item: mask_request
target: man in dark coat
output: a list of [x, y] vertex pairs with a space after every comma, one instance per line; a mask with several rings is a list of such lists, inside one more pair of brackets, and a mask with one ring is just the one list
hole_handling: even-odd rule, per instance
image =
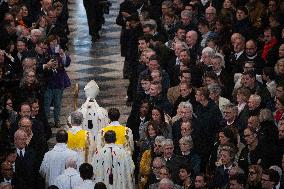
[[[214, 102], [209, 99], [209, 92], [207, 88], [203, 87], [196, 89], [196, 101], [200, 103], [196, 107], [195, 113], [197, 117], [197, 118], [200, 122], [200, 128], [197, 128], [204, 132], [204, 139], [207, 139], [203, 142], [207, 145], [207, 151], [204, 151], [204, 154], [200, 154], [203, 161], [203, 165], [204, 165], [208, 162], [209, 154], [210, 150], [213, 149], [213, 145], [215, 140], [215, 137], [220, 128], [220, 123], [222, 119], [222, 115], [219, 108], [218, 107]], [[205, 167], [200, 168], [204, 170]]]
[[240, 157], [239, 155], [238, 165], [246, 172], [248, 171], [248, 167], [251, 165], [255, 164], [259, 164], [265, 169], [269, 168], [272, 165], [280, 165], [281, 163], [281, 152], [277, 146], [271, 143], [264, 143], [259, 141], [257, 135], [256, 131], [250, 128], [246, 128], [244, 131], [244, 138], [246, 142], [246, 146], [241, 152]]
[[15, 164], [15, 173], [17, 180], [16, 185], [15, 183], [15, 188], [28, 189], [35, 189], [37, 188], [36, 181], [38, 173], [37, 172], [36, 168], [36, 164], [38, 164], [38, 159], [37, 161], [35, 153], [32, 148], [27, 148], [27, 143], [28, 137], [25, 131], [21, 130], [17, 130], [15, 134], [14, 142], [15, 146], [17, 149], [17, 156]]

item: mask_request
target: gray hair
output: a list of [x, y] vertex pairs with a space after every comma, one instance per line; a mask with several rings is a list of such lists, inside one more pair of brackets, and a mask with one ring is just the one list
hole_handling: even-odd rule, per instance
[[186, 10], [183, 10], [181, 13], [181, 17], [187, 17], [192, 18], [192, 13], [191, 15], [190, 11]]
[[83, 115], [82, 113], [78, 111], [73, 111], [75, 112], [72, 112], [70, 116], [71, 116], [71, 125], [80, 126], [82, 124], [84, 117], [83, 119]]
[[191, 103], [186, 101], [187, 102], [182, 102], [177, 106], [181, 108], [186, 108], [191, 110], [192, 111], [193, 111], [192, 104]]
[[15, 139], [22, 135], [26, 135], [27, 137], [27, 134], [24, 130], [20, 129], [19, 129], [15, 132], [14, 136], [14, 140]]
[[168, 0], [166, 0], [162, 2], [162, 5], [164, 5], [168, 7], [168, 8], [172, 8], [173, 6], [173, 5], [172, 1]]
[[182, 137], [179, 141], [179, 142], [183, 142], [188, 144], [192, 147], [190, 148], [193, 148], [193, 141], [191, 136], [185, 136], [187, 137]]
[[235, 112], [233, 113], [238, 114], [238, 107], [232, 103], [227, 103], [229, 104], [224, 105], [224, 110], [228, 108], [230, 108]]
[[35, 33], [40, 33], [42, 36], [42, 31], [39, 29], [32, 29], [31, 32], [31, 36], [37, 34]]
[[71, 168], [72, 168], [76, 169], [77, 167], [77, 161], [74, 157], [71, 157], [67, 158], [67, 159], [65, 163], [65, 167], [66, 169], [70, 167]]
[[218, 59], [219, 60], [222, 67], [224, 68], [225, 66], [224, 56], [223, 55], [219, 53], [215, 53], [215, 55], [211, 58], [214, 59]]
[[160, 161], [162, 165], [162, 166], [166, 166], [166, 162], [164, 158], [159, 157], [155, 157], [153, 160], [152, 164], [155, 162]]
[[211, 47], [206, 47], [202, 50], [202, 54], [203, 54], [207, 53], [210, 58], [213, 58], [215, 54], [214, 48], [213, 50]]
[[171, 139], [165, 139], [164, 142], [163, 140], [161, 144], [164, 148], [164, 145], [172, 145], [173, 147], [174, 143], [173, 145], [173, 140]]
[[265, 109], [261, 109], [259, 113], [259, 119], [261, 123], [263, 121], [274, 120], [273, 115], [271, 111], [272, 110], [270, 110], [266, 108]]
[[157, 24], [157, 23], [154, 19], [150, 19], [146, 21], [142, 24], [145, 26], [146, 25], [151, 25], [154, 29], [156, 32], [158, 27]]
[[188, 46], [185, 42], [181, 41], [177, 41], [175, 44], [175, 47], [177, 45], [181, 45], [182, 49], [182, 50], [186, 50], [186, 51], [190, 48]]
[[165, 140], [167, 139], [163, 136], [157, 136], [155, 139], [155, 144], [160, 144]]
[[210, 93], [212, 93], [220, 95], [222, 91], [221, 87], [217, 84], [212, 84], [208, 86], [208, 89]]
[[273, 165], [268, 168], [277, 172], [279, 175], [281, 179], [282, 176], [282, 171], [280, 167], [276, 165]]
[[260, 96], [256, 94], [252, 94], [251, 96], [250, 94], [250, 98], [252, 98], [256, 103], [260, 104], [261, 102], [261, 96]]
[[171, 188], [172, 189], [173, 189], [174, 185], [173, 181], [171, 181], [171, 180], [167, 178], [163, 178], [159, 183], [159, 187], [158, 188], [160, 189], [161, 185], [165, 184], [170, 186]]

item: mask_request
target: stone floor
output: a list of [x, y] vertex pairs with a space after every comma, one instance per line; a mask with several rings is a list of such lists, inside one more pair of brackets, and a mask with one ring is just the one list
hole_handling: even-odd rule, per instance
[[[90, 36], [88, 34], [88, 28], [85, 10], [83, 6], [82, 0], [69, 0], [69, 13], [70, 17], [68, 22], [71, 32], [69, 38], [70, 39], [69, 50], [72, 60], [71, 65], [66, 69], [72, 83], [72, 87], [65, 90], [62, 105], [61, 117], [60, 119], [62, 125], [66, 125], [67, 118], [70, 112], [74, 110], [73, 103], [73, 94], [74, 86], [77, 82], [80, 87], [80, 91], [78, 101], [79, 108], [85, 100], [84, 92], [83, 89], [87, 82], [93, 79], [97, 82], [100, 88], [100, 92], [97, 98], [99, 105], [107, 109], [111, 107], [119, 108], [122, 115], [120, 121], [125, 124], [130, 108], [125, 105], [126, 89], [128, 82], [128, 80], [123, 79], [122, 75], [123, 61], [123, 57], [120, 56], [120, 43], [119, 45], [120, 27], [114, 23], [119, 9], [119, 2], [116, 0], [112, 0], [112, 6], [110, 10], [110, 14], [105, 15], [105, 23], [101, 32], [102, 32], [101, 39], [92, 45]], [[55, 128], [52, 132], [56, 132]]]

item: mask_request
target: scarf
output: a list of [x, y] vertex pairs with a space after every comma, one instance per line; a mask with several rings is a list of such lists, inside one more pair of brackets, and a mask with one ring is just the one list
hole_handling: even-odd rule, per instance
[[275, 38], [273, 38], [269, 43], [265, 44], [263, 49], [262, 56], [263, 60], [267, 61], [266, 60], [267, 56], [270, 49], [277, 43], [277, 39]]

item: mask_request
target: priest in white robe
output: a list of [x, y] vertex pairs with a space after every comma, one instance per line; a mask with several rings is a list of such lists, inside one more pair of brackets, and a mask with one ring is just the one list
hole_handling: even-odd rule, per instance
[[68, 138], [67, 147], [77, 152], [78, 154], [78, 165], [80, 165], [83, 163], [91, 162], [93, 154], [95, 150], [94, 138], [90, 132], [82, 128], [82, 123], [84, 119], [82, 113], [78, 111], [76, 111], [71, 113], [71, 128], [68, 129]]
[[84, 118], [82, 125], [82, 128], [88, 131], [93, 135], [91, 136], [97, 136], [99, 131], [103, 128], [108, 125], [109, 121], [108, 117], [107, 110], [102, 107], [99, 106], [95, 98], [96, 98], [99, 92], [99, 87], [95, 81], [93, 80], [92, 80], [84, 87], [85, 95], [87, 99], [83, 105], [77, 110], [82, 113]]
[[77, 170], [77, 163], [75, 159], [71, 158], [68, 158], [66, 162], [66, 168], [61, 175], [58, 176], [55, 181], [55, 185], [60, 189], [73, 189], [74, 187], [79, 185], [82, 184], [83, 181], [81, 177], [80, 176], [79, 172]]
[[46, 187], [47, 187], [54, 184], [55, 183], [55, 179], [61, 174], [62, 174], [65, 169], [65, 164], [67, 159], [71, 157], [77, 159], [77, 153], [74, 151], [67, 148], [68, 135], [66, 131], [64, 130], [59, 130], [56, 135], [56, 139], [57, 143], [52, 150], [51, 150], [44, 155], [44, 158], [40, 167], [40, 173], [45, 179], [45, 183]]
[[80, 167], [79, 169], [80, 175], [83, 180], [83, 182], [79, 185], [74, 187], [74, 189], [94, 189], [95, 183], [92, 178], [93, 178], [94, 172], [93, 174], [93, 169], [92, 165], [87, 163], [83, 163]]
[[111, 122], [110, 121], [109, 125], [100, 130], [98, 135], [96, 138], [96, 146], [97, 150], [98, 150], [104, 147], [105, 143], [104, 142], [104, 135], [107, 131], [111, 130], [115, 132], [116, 134], [116, 140], [115, 144], [120, 146], [124, 148], [130, 154], [132, 154], [134, 147], [133, 137], [132, 130], [129, 128], [120, 124], [119, 122], [120, 114], [119, 110], [116, 108], [110, 108], [108, 112], [108, 116]]
[[113, 130], [108, 130], [104, 135], [105, 143], [104, 147], [100, 149], [95, 153], [93, 161], [94, 172], [95, 182], [101, 182], [105, 183], [108, 189], [134, 189], [134, 169], [135, 167], [130, 154], [123, 148], [115, 144], [116, 140], [116, 134]]

